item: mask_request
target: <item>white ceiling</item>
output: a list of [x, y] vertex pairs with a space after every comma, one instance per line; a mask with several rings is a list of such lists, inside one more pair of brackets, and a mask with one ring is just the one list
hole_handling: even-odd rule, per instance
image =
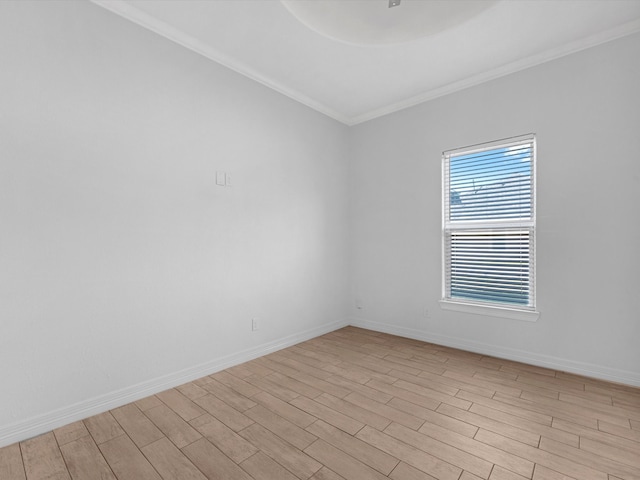
[[[505, 0], [489, 2], [486, 9], [467, 19], [442, 19], [449, 26], [444, 30], [408, 41], [378, 45], [349, 43], [318, 33], [323, 30], [306, 27], [280, 0], [92, 0], [93, 2], [237, 71], [348, 125], [352, 125], [473, 85], [632, 33], [640, 31], [640, 0]], [[336, 24], [357, 26], [362, 20], [358, 8], [344, 8], [345, 4], [359, 3], [361, 8], [377, 8], [397, 17], [394, 28], [402, 21], [401, 9], [410, 10], [412, 2], [436, 6], [442, 0], [405, 0], [397, 7], [387, 8], [388, 0], [296, 0], [326, 3], [326, 8], [335, 10]]]

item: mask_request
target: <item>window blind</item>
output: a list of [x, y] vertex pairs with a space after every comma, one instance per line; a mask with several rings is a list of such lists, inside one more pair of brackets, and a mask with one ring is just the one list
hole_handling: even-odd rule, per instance
[[532, 134], [523, 137], [445, 152], [443, 156], [443, 299], [531, 309], [535, 306], [534, 283], [535, 247], [535, 139]]

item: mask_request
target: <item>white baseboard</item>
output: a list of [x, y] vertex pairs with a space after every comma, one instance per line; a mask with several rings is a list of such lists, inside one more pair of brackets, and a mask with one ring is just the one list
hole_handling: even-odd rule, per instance
[[208, 362], [144, 382], [40, 415], [0, 428], [0, 448], [39, 435], [68, 424], [138, 400], [253, 359], [282, 349], [338, 329], [348, 325], [347, 321], [339, 321], [284, 337], [234, 354], [210, 360]]
[[389, 324], [376, 322], [358, 318], [349, 318], [350, 325], [380, 332], [391, 334], [482, 354], [552, 369], [633, 386], [640, 386], [640, 373], [612, 368], [545, 355], [516, 349], [472, 341], [465, 339], [428, 333], [423, 331]]
[[202, 364], [62, 408], [0, 428], [0, 448], [52, 430], [71, 423], [138, 400], [267, 354], [271, 353], [349, 325], [451, 347], [529, 364], [634, 386], [640, 386], [640, 373], [616, 369], [514, 349], [471, 341], [459, 338], [432, 334], [418, 330], [355, 318], [351, 318], [346, 321], [339, 321], [301, 332], [230, 355], [218, 358]]

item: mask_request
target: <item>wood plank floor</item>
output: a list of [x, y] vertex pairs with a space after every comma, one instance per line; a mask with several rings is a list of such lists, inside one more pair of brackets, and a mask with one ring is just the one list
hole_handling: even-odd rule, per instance
[[508, 361], [352, 327], [348, 327], [323, 336], [70, 425], [29, 440], [0, 449], [0, 480], [74, 479], [164, 480], [306, 480], [429, 480], [524, 480], [640, 480], [640, 389]]

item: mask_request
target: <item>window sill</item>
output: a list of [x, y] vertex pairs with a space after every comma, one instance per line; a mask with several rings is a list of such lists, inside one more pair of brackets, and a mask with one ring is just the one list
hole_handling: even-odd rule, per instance
[[484, 305], [447, 300], [440, 300], [440, 307], [444, 310], [448, 310], [474, 314], [488, 316], [498, 317], [524, 321], [536, 322], [539, 316], [539, 311], [522, 310], [514, 308], [501, 307]]

